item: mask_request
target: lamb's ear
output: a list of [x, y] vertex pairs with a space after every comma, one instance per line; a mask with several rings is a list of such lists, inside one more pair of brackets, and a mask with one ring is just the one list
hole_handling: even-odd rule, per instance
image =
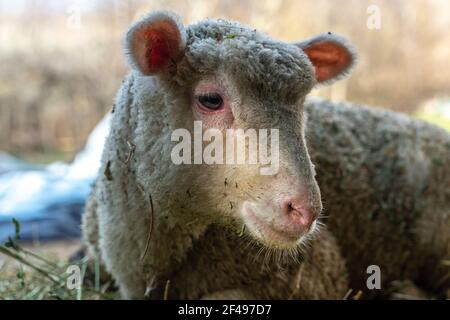
[[336, 34], [326, 33], [317, 36], [303, 42], [295, 43], [298, 47], [302, 49], [309, 58], [315, 68], [315, 76], [317, 83], [325, 84], [329, 84], [348, 75], [356, 63], [357, 59], [356, 50], [350, 45], [346, 39]]
[[186, 42], [186, 35], [185, 30], [178, 16], [174, 13], [163, 11], [159, 11], [150, 14], [131, 26], [125, 37], [124, 52], [131, 67], [138, 70], [144, 75], [152, 75], [165, 73], [170, 65], [179, 61], [182, 57], [184, 53]]

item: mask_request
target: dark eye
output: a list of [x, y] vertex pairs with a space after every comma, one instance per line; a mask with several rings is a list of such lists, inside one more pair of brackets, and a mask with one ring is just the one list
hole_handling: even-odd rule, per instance
[[223, 100], [220, 94], [216, 93], [210, 93], [206, 94], [202, 94], [197, 97], [199, 103], [204, 107], [211, 110], [216, 110], [220, 109], [223, 105]]

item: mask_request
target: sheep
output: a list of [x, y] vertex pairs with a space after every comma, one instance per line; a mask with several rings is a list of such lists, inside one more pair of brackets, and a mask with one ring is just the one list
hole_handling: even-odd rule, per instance
[[325, 204], [328, 227], [337, 239], [349, 270], [351, 287], [363, 290], [370, 295], [365, 283], [367, 265], [378, 265], [381, 271], [382, 289], [389, 289], [389, 283], [395, 280], [410, 280], [428, 293], [427, 297], [448, 297], [450, 293], [449, 269], [443, 262], [450, 257], [450, 134], [445, 130], [401, 114], [349, 103], [331, 103], [325, 100], [311, 99], [304, 105], [308, 116], [307, 137], [309, 152], [317, 170], [317, 177]]
[[[112, 274], [125, 298], [141, 298], [163, 283], [176, 266], [183, 262], [190, 250], [206, 232], [211, 225], [220, 225], [226, 233], [239, 232], [245, 224], [244, 236], [259, 241], [272, 248], [278, 248], [299, 258], [298, 248], [308, 240], [316, 229], [316, 219], [321, 210], [320, 192], [314, 177], [313, 168], [307, 153], [303, 133], [303, 122], [300, 102], [316, 81], [312, 64], [301, 47], [312, 55], [319, 65], [317, 81], [323, 83], [342, 77], [353, 66], [353, 54], [350, 46], [338, 36], [322, 35], [311, 41], [295, 44], [286, 44], [272, 40], [263, 34], [231, 22], [209, 20], [184, 28], [175, 14], [164, 12], [151, 14], [131, 27], [125, 39], [125, 53], [133, 70], [120, 89], [116, 100], [110, 134], [106, 142], [102, 159], [102, 174], [98, 179], [84, 219], [84, 232], [92, 254], [99, 254], [107, 270]], [[289, 123], [288, 130], [280, 130], [282, 141], [294, 141], [280, 145], [282, 165], [277, 175], [261, 175], [259, 165], [175, 165], [171, 159], [172, 148], [171, 135], [178, 127], [192, 130], [194, 120], [202, 120], [206, 127], [227, 129], [233, 112], [237, 128], [280, 128]], [[219, 98], [223, 107], [216, 113], [212, 108]], [[328, 53], [335, 54], [338, 60], [327, 61]], [[318, 257], [318, 264], [334, 254]], [[334, 298], [343, 293], [342, 288], [332, 293]], [[246, 107], [242, 108], [238, 100], [247, 99]], [[214, 294], [210, 291], [199, 293], [198, 297]], [[341, 284], [345, 282], [345, 272], [339, 272], [342, 276]], [[282, 106], [278, 111], [269, 102]], [[263, 190], [271, 183], [274, 189]], [[334, 258], [327, 265], [337, 264]], [[277, 269], [278, 261], [272, 264]], [[329, 51], [322, 54], [324, 48]]]
[[[347, 288], [347, 268], [351, 287], [364, 289], [367, 265], [381, 265], [383, 286], [396, 279], [410, 279], [434, 292], [443, 292], [449, 285], [441, 279], [445, 270], [438, 264], [449, 252], [449, 199], [448, 184], [450, 136], [429, 125], [395, 114], [366, 108], [304, 99], [314, 86], [328, 84], [347, 76], [355, 65], [356, 52], [343, 37], [328, 33], [297, 43], [283, 43], [242, 25], [224, 20], [207, 20], [185, 27], [173, 12], [154, 12], [132, 25], [125, 38], [124, 51], [132, 70], [117, 94], [110, 134], [105, 145], [102, 160], [102, 172], [96, 182], [83, 219], [83, 231], [90, 255], [97, 255], [117, 283], [124, 298], [162, 297], [161, 290], [170, 279], [170, 298], [340, 298]], [[202, 121], [203, 129], [214, 128], [220, 131], [255, 128], [260, 129], [276, 128], [279, 133], [279, 167], [276, 174], [262, 175], [261, 164], [175, 164], [172, 157], [174, 131], [181, 128], [193, 133], [196, 119]], [[320, 224], [323, 197], [330, 233]], [[301, 285], [291, 289], [300, 273]], [[269, 255], [268, 260], [257, 254], [262, 251]], [[415, 200], [419, 191], [428, 195]]]

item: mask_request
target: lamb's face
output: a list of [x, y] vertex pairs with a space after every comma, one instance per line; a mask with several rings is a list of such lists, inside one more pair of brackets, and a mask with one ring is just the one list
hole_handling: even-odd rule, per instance
[[308, 154], [304, 136], [305, 122], [302, 105], [304, 98], [316, 82], [330, 81], [346, 72], [353, 62], [352, 54], [339, 38], [322, 36], [313, 41], [290, 44], [275, 41], [260, 33], [226, 21], [206, 21], [184, 29], [173, 15], [165, 13], [151, 15], [133, 27], [127, 35], [127, 46], [131, 65], [145, 75], [158, 75], [169, 97], [178, 97], [171, 109], [178, 109], [182, 119], [183, 127], [172, 133], [172, 162], [177, 165], [177, 185], [190, 186], [184, 195], [174, 200], [174, 210], [190, 211], [216, 222], [227, 222], [238, 228], [244, 225], [252, 236], [267, 246], [285, 248], [295, 247], [313, 231], [322, 208], [319, 189], [314, 176], [314, 169]]
[[[189, 94], [190, 100], [191, 121], [201, 121], [204, 137], [211, 131], [216, 139], [220, 139], [223, 155], [215, 159], [219, 163], [201, 165], [198, 172], [188, 168], [182, 176], [189, 177], [194, 189], [202, 194], [205, 208], [221, 208], [210, 212], [215, 215], [220, 214], [220, 218], [230, 218], [242, 226], [242, 222], [251, 234], [268, 246], [285, 247], [293, 247], [315, 228], [315, 221], [322, 209], [319, 189], [314, 178], [314, 170], [309, 158], [304, 138], [304, 126], [302, 104], [302, 97], [294, 101], [273, 99], [266, 94], [256, 94], [224, 72], [217, 71], [215, 75], [201, 77]], [[206, 161], [208, 146], [213, 145], [209, 136], [203, 144], [203, 157]], [[237, 162], [240, 155], [245, 161]], [[246, 142], [239, 145], [239, 139]]]

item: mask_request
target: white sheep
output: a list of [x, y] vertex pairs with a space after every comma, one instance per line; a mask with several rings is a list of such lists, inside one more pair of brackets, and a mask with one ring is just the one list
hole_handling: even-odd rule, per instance
[[[437, 264], [449, 251], [449, 203], [448, 182], [450, 137], [434, 127], [391, 113], [324, 102], [303, 102], [315, 84], [328, 84], [347, 75], [355, 63], [355, 51], [342, 37], [329, 33], [301, 42], [289, 44], [273, 40], [266, 35], [236, 23], [223, 20], [207, 20], [185, 27], [174, 13], [156, 12], [145, 17], [130, 28], [125, 39], [125, 53], [132, 70], [117, 95], [110, 133], [103, 152], [102, 168], [86, 210], [83, 227], [90, 253], [98, 255], [119, 286], [124, 298], [162, 297], [163, 289], [170, 279], [170, 298], [341, 298], [347, 289], [347, 275], [345, 263], [339, 252], [346, 258], [352, 287], [364, 287], [367, 265], [381, 265], [383, 284], [405, 277], [430, 287], [442, 273]], [[261, 175], [261, 164], [175, 164], [173, 160], [173, 133], [181, 127], [194, 134], [194, 121], [202, 121], [203, 129], [214, 128], [223, 133], [243, 129], [277, 129], [279, 133], [279, 167], [276, 174]], [[339, 240], [340, 249], [331, 234], [323, 229], [314, 237], [322, 207], [321, 195], [307, 147], [306, 140], [316, 167], [331, 231]], [[387, 216], [391, 213], [403, 223], [390, 222]], [[426, 266], [433, 268], [433, 273], [421, 274]], [[439, 283], [438, 291], [447, 288], [448, 282]], [[421, 212], [414, 215], [409, 200]], [[434, 155], [442, 161], [439, 165], [431, 160]], [[420, 198], [419, 190], [429, 196]], [[275, 258], [264, 259], [265, 253]]]

